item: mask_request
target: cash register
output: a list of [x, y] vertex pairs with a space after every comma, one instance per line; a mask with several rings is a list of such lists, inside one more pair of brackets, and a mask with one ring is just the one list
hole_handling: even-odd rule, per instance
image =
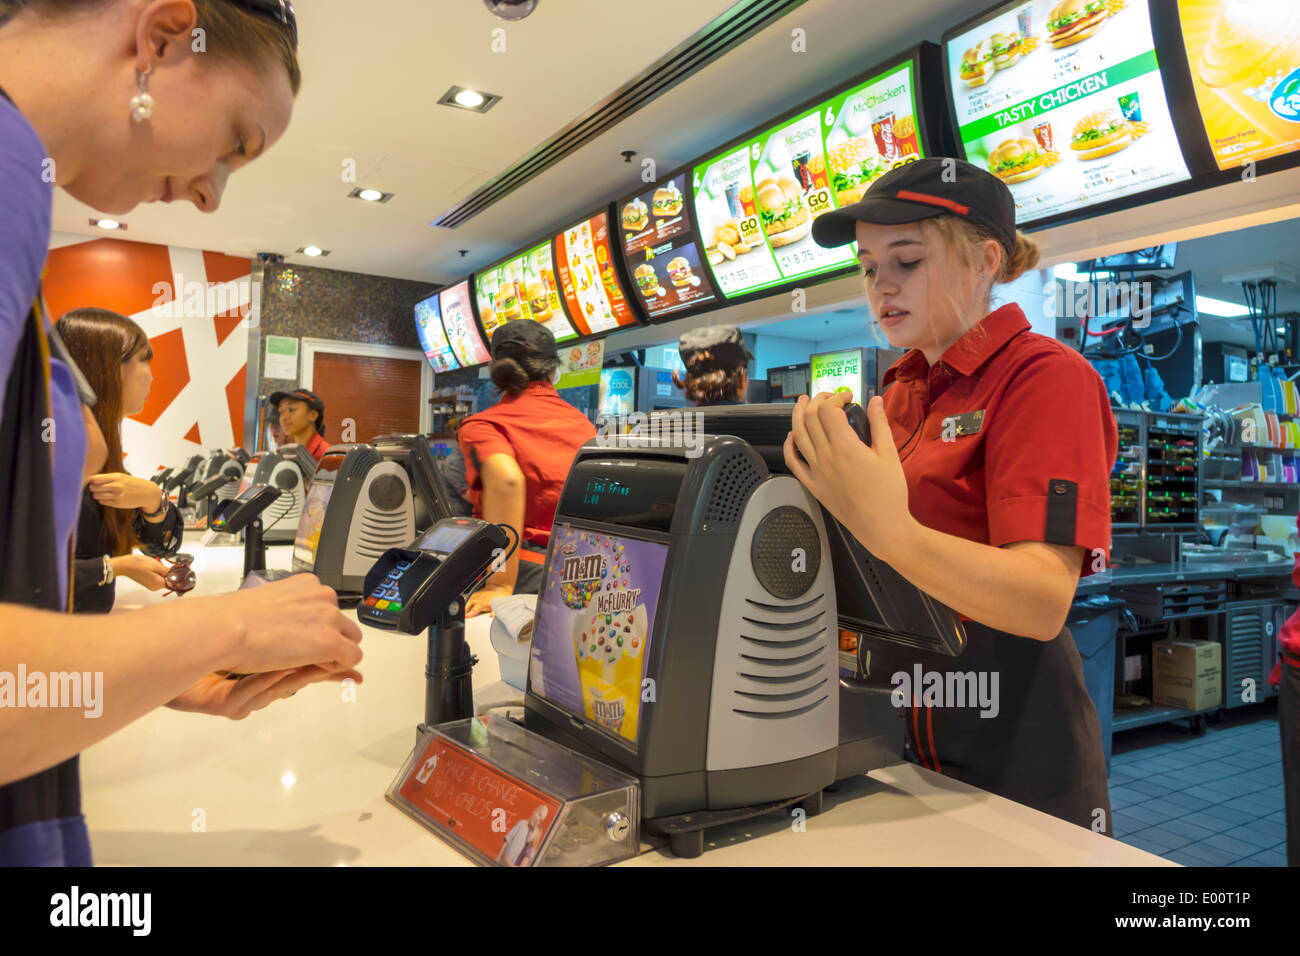
[[210, 520], [216, 508], [222, 503], [235, 497], [238, 493], [246, 461], [229, 458], [224, 451], [219, 450], [212, 453], [199, 471], [199, 480], [190, 492], [190, 498], [201, 506], [204, 512], [201, 516], [203, 520]]
[[367, 572], [388, 549], [409, 547], [420, 533], [452, 514], [447, 494], [427, 440], [418, 435], [392, 435], [376, 438], [372, 444], [334, 445], [320, 461], [307, 494], [294, 539], [293, 571], [310, 571], [347, 600], [361, 599]]
[[248, 486], [241, 486], [241, 492], [258, 485], [274, 487], [283, 494], [267, 508], [263, 519], [265, 526], [263, 537], [267, 544], [293, 543], [302, 514], [308, 486], [318, 464], [303, 445], [287, 444], [272, 452], [262, 452], [252, 458], [245, 473]]

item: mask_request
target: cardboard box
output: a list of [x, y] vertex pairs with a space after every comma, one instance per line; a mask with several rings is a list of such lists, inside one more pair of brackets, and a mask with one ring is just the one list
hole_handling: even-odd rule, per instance
[[1221, 646], [1213, 641], [1163, 640], [1152, 643], [1153, 675], [1153, 702], [1159, 705], [1196, 711], [1223, 705], [1223, 685], [1221, 671]]

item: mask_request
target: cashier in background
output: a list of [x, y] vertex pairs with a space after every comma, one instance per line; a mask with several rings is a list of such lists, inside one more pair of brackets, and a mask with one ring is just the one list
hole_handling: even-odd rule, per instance
[[318, 464], [331, 446], [323, 438], [325, 430], [323, 402], [316, 394], [305, 389], [299, 389], [294, 391], [273, 393], [269, 400], [272, 406], [278, 407], [281, 428], [289, 441], [304, 446]]
[[1065, 623], [1080, 575], [1103, 569], [1110, 541], [1109, 474], [1117, 453], [1117, 429], [1101, 378], [1080, 355], [1053, 339], [1034, 333], [1019, 305], [989, 306], [993, 285], [1012, 281], [1038, 262], [1037, 247], [1016, 230], [1014, 198], [1005, 183], [975, 165], [952, 159], [925, 158], [890, 171], [871, 185], [861, 201], [816, 218], [812, 234], [821, 246], [836, 247], [857, 240], [870, 308], [892, 346], [909, 350], [883, 377], [898, 384], [868, 403], [872, 445], [861, 443], [842, 410], [850, 397], [838, 392], [798, 398], [784, 455], [791, 471], [866, 548], [920, 588], [964, 617], [968, 641], [957, 659], [873, 642], [870, 679], [901, 685], [896, 673], [974, 674], [980, 686], [998, 687], [992, 707], [921, 697], [928, 680], [904, 704], [910, 742], [921, 765], [1082, 826], [1111, 833], [1106, 771], [1097, 713], [1086, 691], [1079, 652]]
[[679, 338], [679, 352], [686, 369], [684, 380], [677, 372], [672, 373], [674, 385], [685, 390], [687, 399], [701, 406], [743, 404], [748, 390], [747, 362], [754, 358], [746, 347], [740, 331], [735, 326], [714, 326], [688, 330]]
[[522, 530], [520, 546], [502, 569], [466, 602], [466, 618], [490, 611], [491, 600], [515, 593], [537, 593], [540, 588], [545, 552], [563, 485], [579, 447], [597, 435], [591, 421], [559, 396], [552, 382], [559, 364], [554, 336], [543, 324], [524, 319], [498, 327], [491, 341], [490, 379], [502, 393], [501, 401], [484, 411], [465, 418], [457, 434], [465, 462], [469, 498], [476, 518]]

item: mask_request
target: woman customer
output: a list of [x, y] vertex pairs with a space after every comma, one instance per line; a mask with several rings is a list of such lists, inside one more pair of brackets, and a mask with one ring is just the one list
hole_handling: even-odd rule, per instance
[[[175, 554], [183, 541], [181, 515], [154, 482], [125, 473], [121, 434], [122, 419], [142, 412], [152, 381], [153, 350], [143, 330], [132, 319], [104, 309], [79, 309], [67, 313], [55, 324], [70, 354], [96, 393], [95, 419], [106, 441], [108, 453], [104, 469], [90, 480], [83, 494], [76, 539], [72, 609], [78, 613], [107, 613], [114, 606], [116, 577], [128, 577], [151, 591], [162, 590], [168, 568], [158, 558]], [[131, 553], [138, 547], [146, 553], [139, 555]]]

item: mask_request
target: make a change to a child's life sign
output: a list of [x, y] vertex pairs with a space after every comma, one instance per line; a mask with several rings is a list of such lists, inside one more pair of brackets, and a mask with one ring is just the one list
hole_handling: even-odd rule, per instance
[[[552, 552], [532, 638], [530, 684], [532, 691], [633, 744], [637, 741], [638, 718], [643, 701], [643, 681], [668, 546], [560, 525], [553, 530]], [[612, 479], [592, 479], [585, 496], [598, 513], [609, 498], [630, 497], [633, 490]]]
[[557, 351], [560, 368], [560, 377], [556, 383], [556, 389], [586, 386], [599, 385], [604, 354], [604, 339], [578, 345], [559, 347]]

